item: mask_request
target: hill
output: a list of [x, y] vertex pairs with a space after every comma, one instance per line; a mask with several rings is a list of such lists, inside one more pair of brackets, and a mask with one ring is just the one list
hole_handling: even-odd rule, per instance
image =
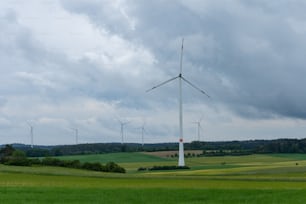
[[[184, 144], [185, 150], [201, 150], [206, 155], [242, 155], [258, 153], [306, 153], [306, 139], [279, 139], [275, 140], [257, 140], [235, 141], [202, 142], [195, 141], [193, 142]], [[46, 156], [78, 155], [83, 154], [98, 154], [105, 153], [128, 152], [141, 152], [170, 151], [178, 151], [178, 143], [168, 143], [146, 144], [143, 146], [137, 143], [127, 143], [123, 145], [119, 143], [93, 143], [91, 144], [65, 145], [47, 146], [36, 146], [33, 150], [30, 145], [18, 144], [13, 144], [14, 148], [22, 150], [26, 152], [27, 156], [33, 157]]]

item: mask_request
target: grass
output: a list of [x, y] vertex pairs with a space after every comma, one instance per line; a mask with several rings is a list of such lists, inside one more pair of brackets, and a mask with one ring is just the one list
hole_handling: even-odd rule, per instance
[[128, 153], [117, 153], [101, 154], [85, 155], [65, 156], [61, 156], [57, 157], [58, 159], [69, 160], [79, 160], [82, 162], [97, 162], [106, 163], [112, 161], [113, 161], [117, 163], [131, 163], [140, 162], [144, 163], [153, 162], [158, 162], [169, 161], [170, 159], [163, 158], [137, 152], [130, 152]]
[[279, 203], [306, 203], [306, 163], [303, 159], [305, 155], [294, 154], [278, 155], [260, 155], [186, 158], [186, 163], [192, 170], [146, 172], [137, 172], [136, 169], [141, 166], [166, 165], [172, 165], [177, 163], [176, 159], [170, 159], [136, 153], [116, 153], [118, 154], [84, 155], [69, 157], [60, 157], [66, 159], [79, 159], [83, 161], [97, 161], [102, 162], [113, 161], [129, 169], [127, 174], [114, 174], [56, 167], [17, 167], [0, 165], [0, 203]]
[[123, 167], [130, 173], [136, 173], [138, 168], [141, 167], [151, 167], [155, 165], [170, 165], [168, 164], [175, 165], [177, 163], [175, 159], [165, 158], [143, 153], [135, 152], [129, 152], [127, 153], [117, 153], [101, 154], [85, 155], [63, 156], [56, 157], [56, 158], [66, 160], [79, 160], [82, 162], [95, 162], [106, 163], [112, 161], [118, 163]]
[[300, 160], [306, 160], [306, 154], [270, 154], [270, 156], [274, 157], [287, 158], [291, 160], [291, 159]]
[[[269, 190], [246, 190], [242, 189], [236, 190], [231, 189], [227, 190], [213, 189], [171, 189], [158, 189], [154, 188], [150, 189], [121, 189], [119, 188], [115, 191], [111, 189], [104, 189], [88, 188], [84, 189], [80, 188], [65, 189], [67, 188], [40, 188], [36, 187], [26, 188], [14, 187], [16, 188], [0, 188], [0, 202], [3, 203], [132, 203], [136, 204], [149, 203], [189, 203], [193, 204], [208, 203], [267, 203], [271, 204], [275, 203], [279, 204], [288, 203], [302, 204], [306, 201], [304, 197], [306, 190], [291, 190], [287, 191]], [[69, 192], [67, 195], [67, 189]]]

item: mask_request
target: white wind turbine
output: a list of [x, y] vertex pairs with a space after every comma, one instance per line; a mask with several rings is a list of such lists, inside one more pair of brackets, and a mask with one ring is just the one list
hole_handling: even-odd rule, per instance
[[200, 132], [202, 128], [201, 124], [202, 118], [199, 118], [201, 119], [192, 123], [197, 125], [197, 138], [199, 142], [200, 140], [201, 132]]
[[30, 132], [31, 142], [31, 147], [33, 150], [34, 145], [33, 144], [34, 137], [33, 139], [34, 136], [33, 135], [33, 130], [34, 128], [32, 124], [28, 122], [27, 123], [30, 128]]
[[138, 129], [141, 129], [141, 134], [142, 138], [141, 136], [142, 142], [142, 148], [144, 145], [144, 135], [146, 131], [145, 128], [145, 123], [143, 123], [143, 125]]
[[78, 128], [71, 128], [71, 130], [73, 130], [75, 134], [75, 140], [77, 146], [78, 143]]
[[172, 78], [160, 84], [155, 86], [147, 91], [148, 92], [176, 79], [179, 79], [179, 124], [180, 130], [179, 149], [179, 157], [178, 166], [185, 166], [184, 154], [183, 135], [183, 113], [182, 108], [183, 110], [182, 97], [182, 80], [184, 81], [192, 87], [208, 97], [211, 97], [207, 94], [201, 89], [196, 86], [185, 78], [183, 77], [182, 72], [182, 67], [183, 53], [183, 49], [184, 37], [182, 40], [181, 54], [180, 59], [180, 71], [179, 75]]
[[119, 123], [120, 123], [121, 131], [121, 143], [123, 146], [124, 142], [124, 126], [128, 124], [129, 123], [131, 123], [129, 121], [125, 122], [122, 121], [118, 119]]

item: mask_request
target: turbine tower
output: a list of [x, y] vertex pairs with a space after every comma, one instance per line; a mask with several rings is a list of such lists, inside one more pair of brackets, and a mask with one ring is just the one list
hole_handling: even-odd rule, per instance
[[75, 140], [77, 146], [78, 144], [78, 129], [76, 128], [71, 128], [75, 133]]
[[32, 125], [32, 123], [31, 125], [28, 121], [27, 124], [29, 125], [30, 129], [31, 145], [32, 150], [34, 146], [33, 143], [33, 131], [34, 127]]
[[183, 135], [183, 113], [182, 108], [183, 110], [182, 97], [182, 80], [184, 81], [192, 87], [208, 97], [210, 97], [208, 94], [201, 89], [196, 86], [185, 78], [183, 77], [182, 72], [182, 67], [183, 53], [183, 49], [184, 37], [182, 40], [181, 54], [180, 59], [180, 71], [179, 75], [172, 78], [158, 85], [157, 85], [150, 89], [145, 92], [148, 92], [172, 81], [176, 79], [179, 79], [179, 128], [180, 132], [179, 145], [179, 155], [178, 166], [185, 166], [184, 154]]
[[118, 119], [119, 122], [121, 127], [121, 143], [123, 146], [124, 142], [124, 126], [129, 123], [129, 121], [125, 122], [124, 122]]
[[202, 127], [201, 124], [202, 118], [198, 121], [192, 122], [197, 125], [197, 138], [199, 142], [200, 140], [200, 131]]
[[141, 137], [142, 141], [142, 148], [144, 145], [144, 133], [146, 132], [145, 129], [145, 123], [140, 127], [141, 131], [141, 133], [142, 139]]

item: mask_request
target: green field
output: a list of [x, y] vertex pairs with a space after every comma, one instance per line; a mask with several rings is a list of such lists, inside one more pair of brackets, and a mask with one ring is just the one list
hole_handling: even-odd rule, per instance
[[306, 155], [296, 154], [255, 155], [241, 156], [205, 157], [187, 158], [186, 163], [192, 169], [175, 171], [140, 172], [136, 171], [140, 166], [145, 167], [156, 165], [176, 165], [176, 159], [168, 159], [140, 153], [114, 153], [116, 154], [86, 155], [63, 157], [57, 157], [64, 159], [78, 159], [82, 161], [99, 162], [105, 163], [109, 161], [113, 161], [128, 169], [126, 174], [105, 173], [56, 167], [17, 167], [0, 165], [0, 203], [279, 203], [306, 203]]
[[61, 156], [56, 158], [58, 158], [66, 160], [72, 160], [76, 159], [81, 161], [82, 162], [97, 162], [106, 163], [110, 161], [114, 161], [117, 163], [133, 163], [138, 162], [143, 163], [160, 162], [169, 161], [169, 159], [154, 156], [146, 154], [135, 152], [131, 152], [133, 153], [115, 153], [103, 154], [87, 155], [67, 156]]

